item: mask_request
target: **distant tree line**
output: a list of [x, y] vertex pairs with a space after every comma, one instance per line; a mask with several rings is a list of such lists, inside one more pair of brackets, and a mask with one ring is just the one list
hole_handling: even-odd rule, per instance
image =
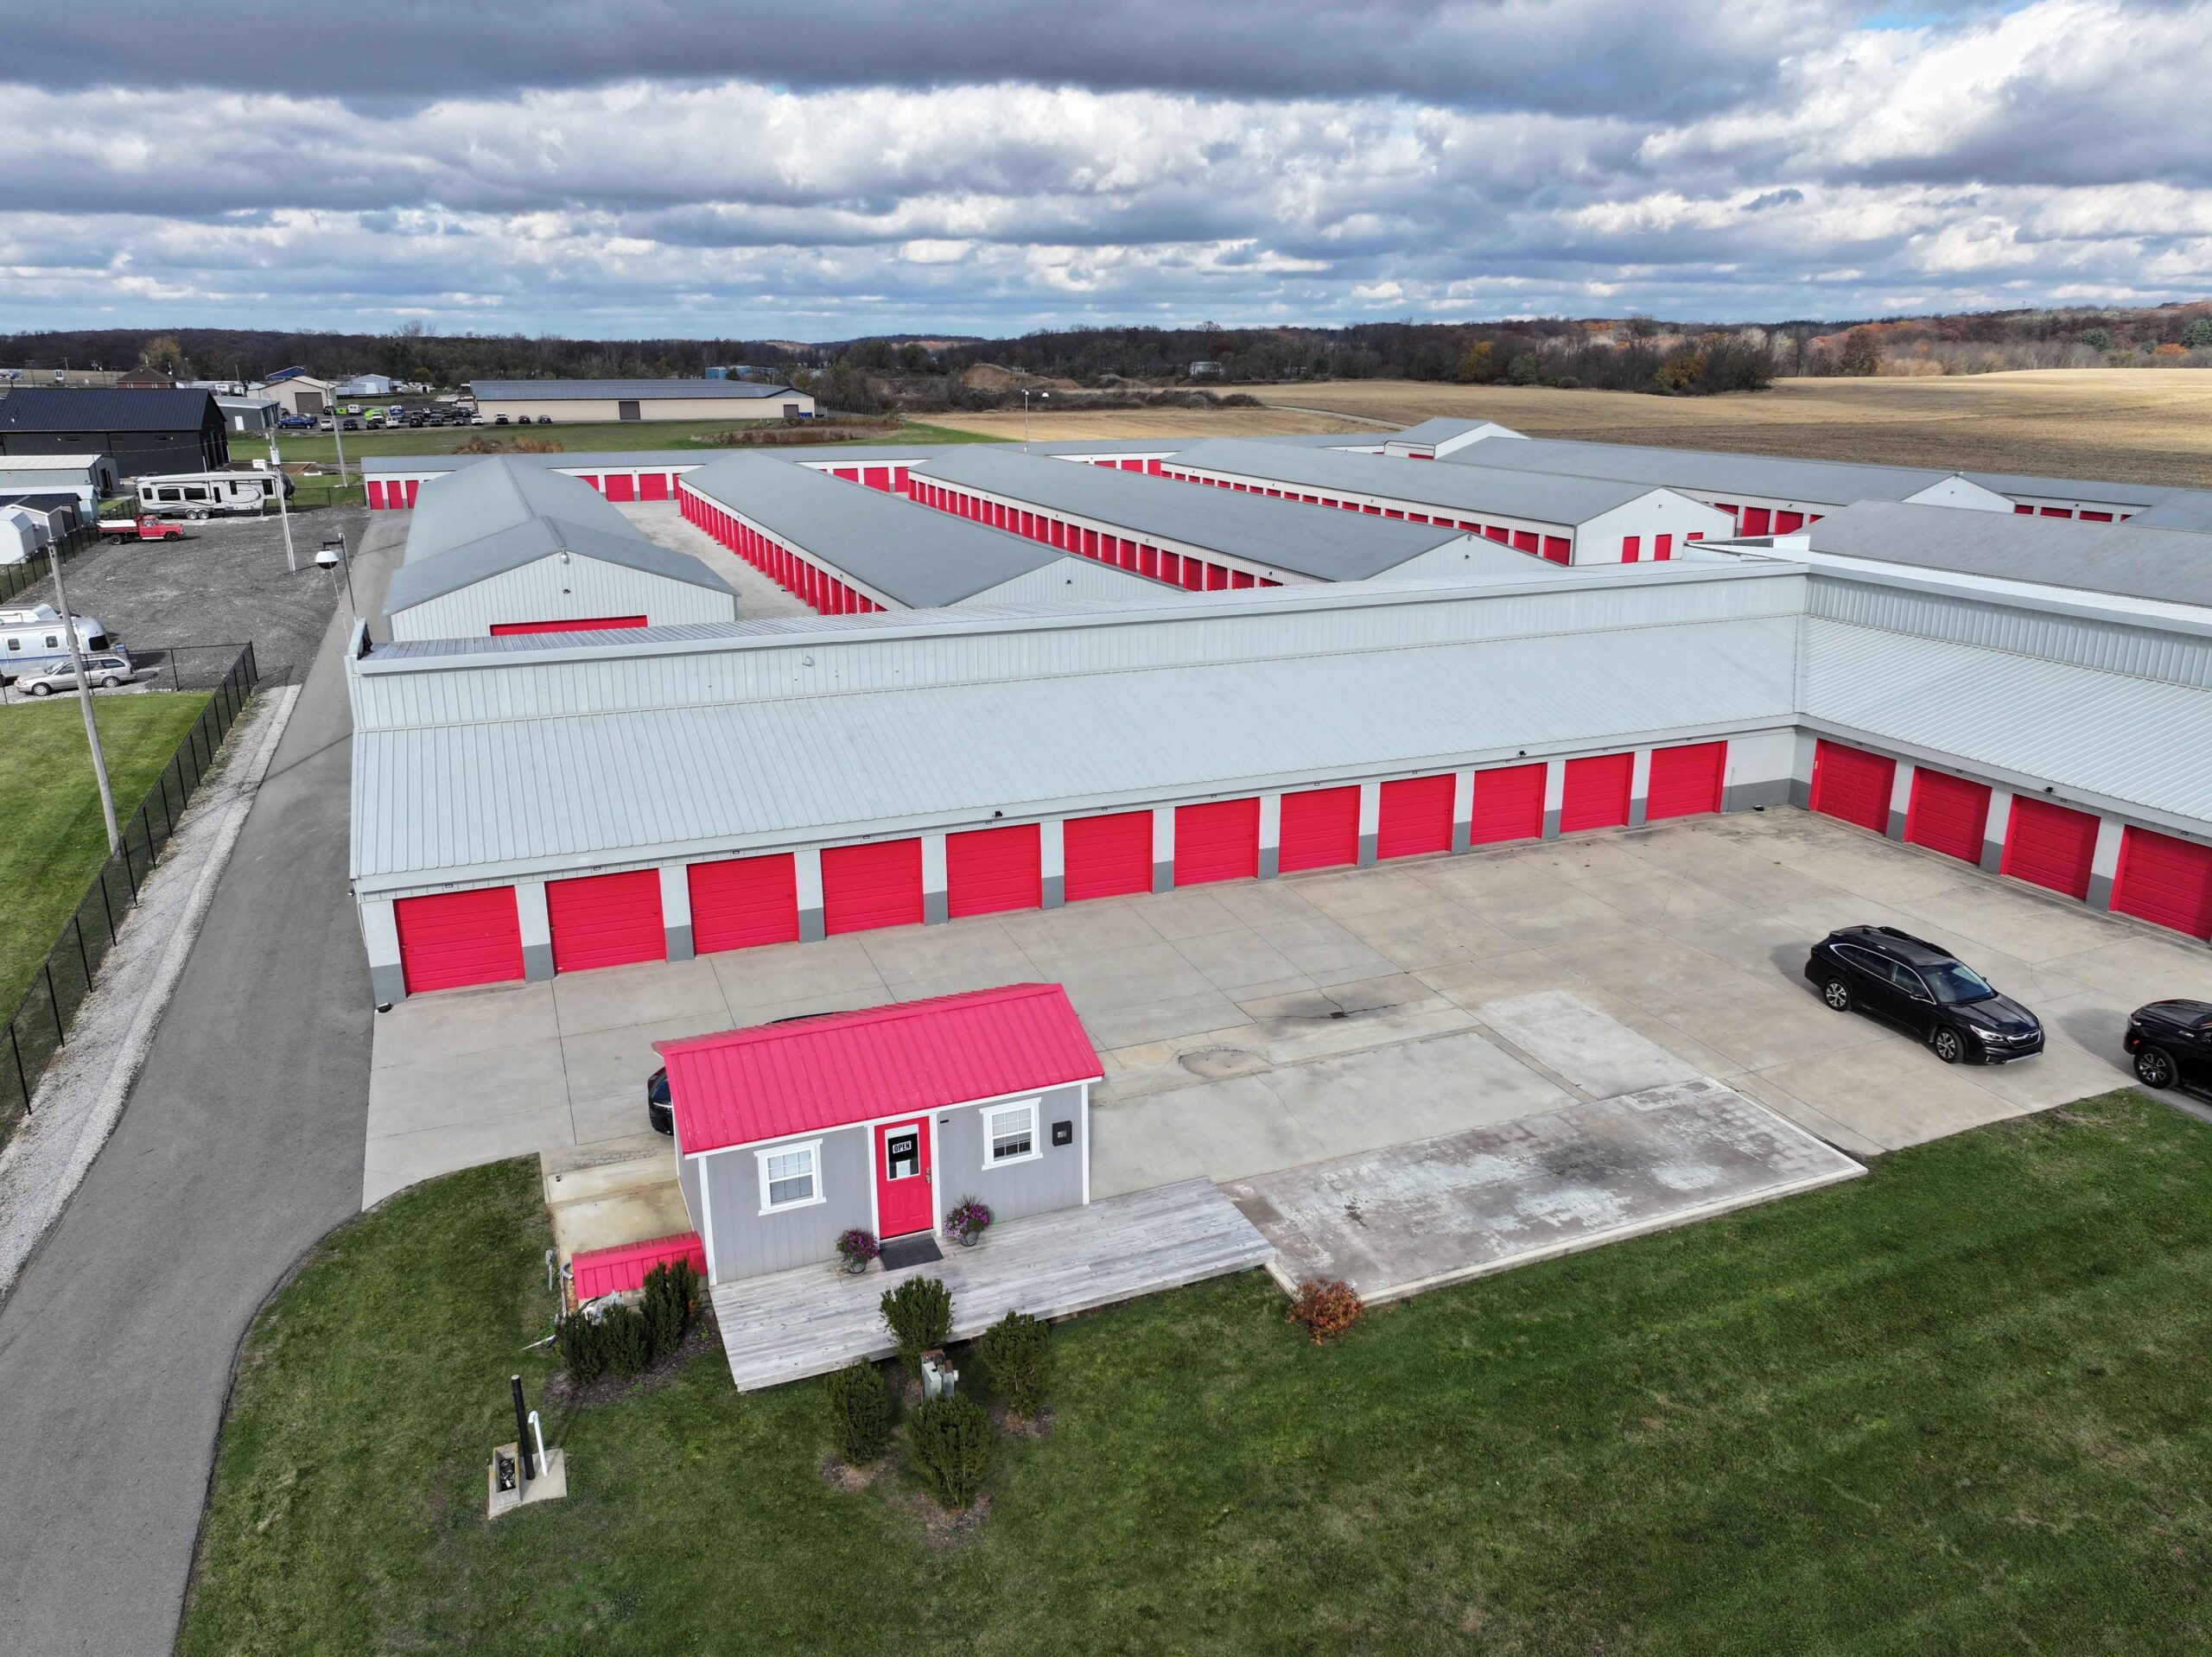
[[1940, 375], [2055, 368], [2118, 367], [2212, 367], [2212, 302], [2191, 302], [2151, 308], [2033, 309], [1873, 320], [1853, 323], [1789, 323], [1770, 330], [1783, 373], [1810, 375]]

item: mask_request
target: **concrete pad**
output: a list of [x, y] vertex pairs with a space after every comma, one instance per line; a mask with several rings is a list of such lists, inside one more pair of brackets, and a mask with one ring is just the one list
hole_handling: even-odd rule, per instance
[[1042, 968], [1050, 962], [1096, 952], [1140, 946], [1161, 941], [1160, 933], [1145, 920], [1143, 911], [1131, 900], [1101, 900], [1069, 905], [1058, 910], [1001, 917], [1000, 924], [1007, 936]]
[[485, 986], [451, 993], [408, 997], [378, 1016], [373, 1026], [372, 1069], [397, 1063], [416, 1063], [558, 1036], [552, 983], [549, 982]]
[[1568, 989], [1589, 997], [1595, 988], [1584, 975], [1541, 950], [1526, 949], [1469, 962], [1420, 970], [1415, 975], [1447, 999], [1471, 1010], [1485, 1001], [1540, 989]]
[[[1408, 1004], [1343, 1008], [1323, 1013], [1310, 1009], [1280, 1013], [1256, 1020], [1257, 1038], [1262, 1051], [1278, 1066], [1367, 1049], [1426, 1041], [1433, 1037], [1472, 1030], [1476, 1022], [1471, 1013], [1440, 997]], [[1271, 1006], [1296, 1001], [1299, 998], [1281, 998]]]
[[711, 960], [698, 959], [682, 962], [652, 962], [562, 975], [551, 981], [561, 1034], [566, 1038], [674, 1017], [712, 1018], [728, 1013], [728, 1005]]
[[1967, 867], [1942, 854], [1899, 844], [1863, 831], [1854, 833], [1838, 828], [1835, 834], [1847, 837], [1787, 836], [1775, 855], [1783, 864], [1833, 887], [1859, 897], [1894, 903], [1934, 895], [1955, 884]]
[[1361, 913], [1412, 906], [1433, 901], [1434, 890], [1421, 879], [1424, 869], [1452, 867], [1442, 864], [1412, 867], [1396, 864], [1363, 870], [1351, 869], [1316, 872], [1283, 877], [1284, 884], [1314, 909], [1341, 922]]
[[545, 1145], [566, 1142], [571, 1130], [568, 1106], [563, 1101], [522, 1112], [493, 1117], [474, 1116], [439, 1127], [369, 1139], [365, 1155], [362, 1205], [365, 1209], [414, 1183], [465, 1168], [534, 1152]]
[[1853, 1014], [1835, 1014], [1812, 995], [1790, 987], [1758, 986], [1745, 981], [1749, 987], [1736, 997], [1716, 999], [1700, 993], [1677, 996], [1656, 993], [1644, 1005], [1670, 1023], [1744, 1069], [1764, 1070], [1810, 1054], [1829, 1054], [1859, 1048], [1880, 1040], [1888, 1027]]
[[720, 1032], [734, 1027], [726, 1010], [709, 1014], [671, 1019], [565, 1038], [561, 1048], [569, 1098], [573, 1110], [617, 1099], [635, 1114], [631, 1132], [644, 1125], [644, 1095], [646, 1081], [663, 1063], [652, 1046], [654, 1042]]
[[597, 1197], [569, 1200], [552, 1206], [554, 1245], [564, 1266], [576, 1253], [639, 1242], [694, 1230], [677, 1180], [672, 1151], [664, 1154], [658, 1178], [607, 1191]]
[[1287, 1288], [1306, 1277], [1343, 1278], [1372, 1304], [1678, 1225], [1859, 1176], [1863, 1166], [1723, 1084], [1702, 1079], [1227, 1184], [1228, 1195], [1279, 1252], [1271, 1271]]
[[864, 989], [877, 992], [876, 1002], [891, 999], [860, 935], [850, 935], [806, 943], [791, 943], [719, 953], [709, 956], [729, 1006], [781, 1003], [830, 993]]
[[1900, 905], [1965, 943], [1993, 948], [2024, 962], [2048, 963], [2061, 956], [2104, 946], [2113, 941], [2109, 917], [2056, 894], [2040, 894], [2017, 883], [1974, 879]]
[[1341, 917], [1341, 925], [1399, 968], [1414, 970], [1509, 953], [1522, 947], [1516, 939], [1460, 906], [1433, 892], [1417, 905], [1388, 910], [1363, 911]]
[[1171, 942], [1242, 928], [1243, 924], [1213, 891], [1202, 887], [1157, 894], [1141, 909], [1145, 922], [1162, 938]]
[[1532, 875], [1526, 886], [1502, 891], [1485, 898], [1478, 905], [1481, 917], [1524, 947], [1542, 948], [1595, 936], [1618, 935], [1630, 930], [1637, 924], [1625, 914], [1576, 887], [1546, 876]]
[[1165, 942], [1055, 960], [1049, 968], [1048, 977], [1062, 983], [1079, 1014], [1220, 992], [1169, 943]]
[[1096, 1048], [1105, 1050], [1169, 1039], [1179, 1036], [1237, 1026], [1248, 1021], [1239, 1006], [1224, 993], [1207, 987], [1196, 992], [1130, 1005], [1087, 1010], [1080, 1002], [1076, 1008]]
[[747, 1028], [788, 1019], [815, 1016], [830, 1013], [861, 1010], [885, 1005], [897, 999], [886, 988], [879, 984], [824, 990], [785, 1001], [737, 1004], [731, 1008], [727, 1027], [734, 1029]]
[[1687, 879], [1645, 865], [1627, 873], [1568, 878], [1569, 884], [1644, 925], [1662, 920], [1685, 897], [1701, 908], [1725, 900]]
[[2212, 955], [2204, 946], [2153, 934], [2132, 924], [2110, 924], [2107, 942], [2102, 946], [2051, 959], [2045, 965], [2102, 995], [2113, 1006], [2127, 1011], [2151, 1000], [2178, 997], [2212, 1000]]
[[1763, 1070], [1760, 1076], [1886, 1151], [1898, 1149], [2023, 1114], [2034, 1108], [2017, 1105], [1979, 1084], [1978, 1067], [1944, 1066], [1922, 1046], [1898, 1038], [1772, 1065]]
[[1692, 1080], [1698, 1073], [1689, 1065], [1568, 992], [1546, 991], [1483, 1003], [1477, 1011], [1492, 1029], [1593, 1099]]
[[1297, 966], [1250, 930], [1239, 924], [1236, 930], [1184, 937], [1175, 943], [1176, 951], [1214, 987], [1232, 994], [1257, 987], [1303, 979]]
[[1727, 1079], [1731, 1086], [1807, 1131], [1854, 1158], [1866, 1159], [1883, 1154], [1885, 1147], [1850, 1126], [1806, 1103], [1766, 1076], [1745, 1071]]
[[542, 1040], [412, 1063], [388, 1066], [371, 1073], [366, 1138], [372, 1146], [378, 1139], [459, 1127], [473, 1122], [545, 1111], [556, 1112], [565, 1122], [569, 1101], [562, 1052], [558, 1042]]
[[1345, 927], [1306, 906], [1308, 918], [1255, 924], [1254, 933], [1287, 960], [1296, 970], [1308, 975], [1372, 966], [1384, 972], [1395, 971], [1394, 963]]
[[1037, 975], [1034, 964], [995, 918], [972, 917], [932, 927], [893, 929], [859, 935], [859, 941], [885, 986], [895, 993], [906, 986], [920, 981], [956, 982], [967, 988], [1031, 981]]
[[642, 1184], [652, 1184], [673, 1178], [673, 1141], [668, 1137], [643, 1128], [621, 1140], [584, 1147], [549, 1147], [539, 1154], [541, 1190], [550, 1209], [565, 1203], [590, 1200]]
[[1279, 879], [1247, 884], [1230, 883], [1209, 889], [1217, 904], [1235, 919], [1258, 930], [1268, 926], [1316, 921], [1321, 914], [1292, 886]]
[[1576, 835], [1530, 846], [1518, 853], [1518, 861], [1527, 870], [1580, 886], [1652, 873], [1649, 866], [1636, 854], [1630, 840], [1613, 835]]

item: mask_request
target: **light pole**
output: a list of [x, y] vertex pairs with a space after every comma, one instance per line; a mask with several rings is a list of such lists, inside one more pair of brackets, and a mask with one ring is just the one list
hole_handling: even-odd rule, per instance
[[326, 569], [338, 568], [343, 573], [350, 613], [354, 619], [359, 620], [359, 612], [350, 580], [350, 560], [346, 543], [342, 530], [325, 535], [315, 557], [317, 567]]
[[[1029, 416], [1031, 389], [1025, 387], [1022, 393], [1024, 418], [1023, 426], [1023, 450], [1027, 453], [1030, 440], [1029, 425]], [[1036, 393], [1039, 401], [1049, 400], [1051, 393], [1047, 390]]]
[[332, 409], [333, 432], [340, 473], [340, 489], [342, 493], [346, 483], [346, 470], [342, 441], [342, 429], [344, 419], [340, 405], [334, 400]]
[[77, 633], [75, 620], [67, 600], [58, 548], [49, 538], [48, 549], [61, 625], [75, 676], [111, 855], [119, 851], [121, 841], [108, 774], [92, 706], [92, 688]]
[[294, 543], [289, 522], [288, 491], [276, 433], [273, 428], [269, 434], [270, 459], [274, 473], [287, 557], [288, 573], [296, 573], [297, 566]]

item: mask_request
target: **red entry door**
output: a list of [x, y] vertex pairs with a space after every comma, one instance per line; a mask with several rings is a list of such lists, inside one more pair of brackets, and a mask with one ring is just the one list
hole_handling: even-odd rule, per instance
[[875, 1130], [878, 1235], [885, 1239], [934, 1229], [930, 1146], [930, 1121], [925, 1116], [908, 1121], [881, 1126]]

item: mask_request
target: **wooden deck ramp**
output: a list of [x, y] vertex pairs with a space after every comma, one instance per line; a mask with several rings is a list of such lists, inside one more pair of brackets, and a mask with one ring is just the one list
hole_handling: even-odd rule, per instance
[[969, 1339], [1013, 1310], [1043, 1317], [1059, 1317], [1268, 1264], [1275, 1248], [1210, 1180], [1194, 1179], [996, 1225], [972, 1250], [946, 1244], [944, 1260], [897, 1271], [849, 1275], [831, 1263], [718, 1285], [710, 1292], [735, 1386], [748, 1391], [827, 1373], [858, 1360], [887, 1357], [895, 1349], [879, 1314], [880, 1294], [907, 1276], [932, 1275], [946, 1283], [953, 1300], [953, 1339]]

